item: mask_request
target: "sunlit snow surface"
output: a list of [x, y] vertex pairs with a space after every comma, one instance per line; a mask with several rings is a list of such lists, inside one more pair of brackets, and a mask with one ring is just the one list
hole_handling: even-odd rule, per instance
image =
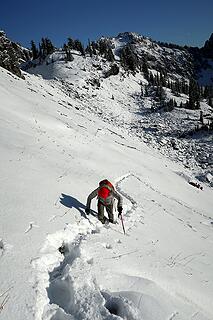
[[[0, 303], [4, 306], [0, 311], [1, 320], [32, 319], [41, 320], [87, 319], [176, 320], [190, 319], [197, 320], [212, 319], [213, 278], [212, 273], [213, 255], [212, 250], [213, 192], [206, 184], [201, 191], [187, 182], [194, 177], [191, 171], [159, 154], [157, 150], [151, 149], [130, 131], [126, 123], [135, 121], [136, 117], [125, 106], [132, 102], [128, 94], [125, 103], [113, 102], [110, 79], [105, 81], [101, 93], [103, 101], [95, 96], [89, 100], [85, 89], [78, 93], [82, 98], [74, 97], [74, 88], [69, 97], [60, 85], [54, 85], [58, 80], [44, 80], [40, 77], [26, 75], [26, 80], [20, 80], [0, 68], [0, 149], [1, 159], [0, 176], [1, 180], [0, 207]], [[124, 223], [126, 231], [124, 236], [120, 220], [116, 225], [104, 226], [97, 220], [96, 199], [92, 202], [93, 214], [85, 217], [84, 212], [86, 197], [103, 177], [111, 180], [124, 198]], [[136, 90], [140, 90], [136, 77], [131, 81], [123, 81], [123, 90], [132, 91], [129, 86], [134, 84]], [[85, 79], [81, 76], [74, 82], [80, 81], [82, 86]], [[58, 251], [62, 244], [64, 249], [64, 255]], [[94, 95], [99, 95], [99, 90], [94, 90]], [[116, 79], [112, 90], [116, 90]], [[94, 105], [97, 98], [100, 104]], [[108, 111], [104, 114], [104, 106]], [[95, 116], [95, 110], [100, 116]]]

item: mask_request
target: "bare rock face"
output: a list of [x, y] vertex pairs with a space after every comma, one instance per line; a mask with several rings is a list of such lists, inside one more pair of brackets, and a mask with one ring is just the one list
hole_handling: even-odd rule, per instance
[[202, 49], [205, 56], [210, 59], [213, 59], [213, 33], [212, 33], [209, 39], [209, 40], [206, 41], [204, 47]]
[[4, 31], [0, 31], [0, 66], [6, 69], [17, 76], [21, 78], [24, 78], [19, 67], [19, 64], [24, 62], [30, 59], [30, 51], [13, 42], [8, 39]]

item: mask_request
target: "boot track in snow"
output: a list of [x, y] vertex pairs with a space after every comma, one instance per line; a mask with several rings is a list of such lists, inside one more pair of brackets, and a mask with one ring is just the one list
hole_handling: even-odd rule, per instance
[[[140, 318], [136, 317], [137, 312], [131, 304], [124, 298], [113, 297], [107, 293], [103, 293], [98, 287], [96, 281], [90, 273], [91, 262], [81, 251], [81, 242], [86, 240], [88, 234], [93, 234], [100, 233], [103, 227], [96, 218], [92, 217], [88, 219], [81, 219], [80, 223], [70, 225], [66, 225], [65, 229], [48, 236], [44, 245], [40, 253], [40, 257], [31, 262], [36, 271], [37, 294], [36, 311], [35, 309], [36, 320], [45, 319], [57, 320], [74, 319], [103, 319], [107, 320], [116, 319], [122, 319], [122, 317], [112, 314], [117, 305], [117, 307], [124, 310], [123, 316], [129, 315], [132, 320]], [[116, 180], [115, 184], [116, 188], [126, 199], [128, 203], [124, 221], [128, 221], [128, 217], [131, 216], [136, 209], [137, 205], [136, 201], [123, 191], [121, 185], [123, 181], [129, 178], [132, 174], [126, 174]], [[63, 243], [63, 251], [61, 254], [58, 249]]]

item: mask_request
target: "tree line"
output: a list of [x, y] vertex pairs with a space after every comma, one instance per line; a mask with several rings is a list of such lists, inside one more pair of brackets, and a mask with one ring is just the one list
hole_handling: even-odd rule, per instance
[[[174, 96], [179, 96], [182, 94], [188, 95], [189, 99], [185, 103], [181, 103], [179, 107], [182, 107], [194, 110], [199, 109], [201, 99], [206, 99], [209, 105], [213, 107], [213, 86], [200, 86], [192, 76], [187, 83], [184, 79], [178, 79], [174, 81], [170, 80], [165, 70], [162, 70], [154, 75], [153, 73], [149, 71], [149, 67], [146, 56], [139, 57], [132, 44], [127, 44], [118, 52], [120, 59], [120, 63], [124, 70], [129, 71], [133, 73], [140, 72], [144, 75], [145, 79], [148, 81], [148, 85], [145, 89], [144, 94], [148, 94], [148, 90], [155, 98], [159, 106], [163, 105], [169, 111], [178, 105], [174, 99], [166, 100], [165, 88], [169, 88]], [[87, 54], [91, 57], [97, 55], [101, 56], [108, 61], [112, 63], [116, 60], [112, 50], [112, 46], [109, 39], [100, 38], [97, 42], [88, 40], [86, 49], [80, 40], [68, 37], [67, 42], [63, 44], [63, 49], [66, 61], [71, 61], [74, 59], [71, 51], [78, 51], [83, 57]], [[50, 54], [54, 52], [56, 48], [49, 38], [42, 38], [37, 48], [35, 41], [31, 41], [31, 48], [33, 60], [37, 59], [41, 62]]]
[[[113, 52], [110, 43], [105, 39], [101, 39], [97, 42], [88, 40], [88, 44], [85, 49], [83, 44], [80, 40], [76, 39], [72, 39], [71, 37], [68, 37], [67, 41], [62, 47], [65, 54], [65, 59], [68, 61], [72, 61], [73, 57], [71, 51], [78, 51], [83, 56], [87, 55], [88, 53], [91, 57], [95, 55], [99, 55], [106, 59], [107, 61], [112, 62], [115, 60]], [[45, 59], [49, 54], [51, 54], [57, 50], [57, 49], [49, 38], [42, 38], [37, 47], [34, 41], [32, 39], [31, 43], [31, 47], [32, 55], [33, 60], [39, 59], [41, 61]]]

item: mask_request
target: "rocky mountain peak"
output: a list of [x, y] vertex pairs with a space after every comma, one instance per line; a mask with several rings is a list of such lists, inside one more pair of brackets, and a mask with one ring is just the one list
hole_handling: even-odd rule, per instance
[[119, 33], [117, 37], [115, 39], [120, 41], [123, 42], [130, 43], [134, 43], [144, 39], [144, 37], [135, 32], [122, 32], [124, 33]]

